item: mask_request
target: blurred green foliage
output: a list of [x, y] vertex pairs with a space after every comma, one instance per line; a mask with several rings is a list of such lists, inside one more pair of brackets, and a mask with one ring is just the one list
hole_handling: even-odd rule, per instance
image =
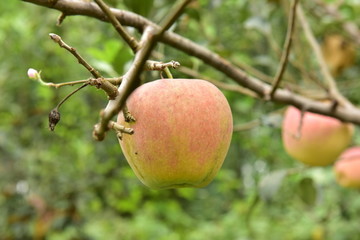
[[[31, 67], [42, 71], [43, 80], [55, 83], [89, 78], [89, 74], [72, 56], [49, 40], [48, 33], [57, 33], [105, 76], [118, 76], [125, 72], [132, 59], [132, 53], [119, 38], [111, 25], [87, 17], [67, 17], [61, 27], [55, 26], [58, 12], [18, 1], [8, 1], [0, 6], [0, 130], [0, 239], [102, 239], [177, 240], [270, 239], [323, 240], [360, 239], [360, 203], [359, 192], [340, 188], [335, 182], [331, 167], [321, 168], [306, 168], [286, 155], [282, 147], [280, 129], [281, 115], [276, 111], [284, 107], [277, 104], [260, 101], [234, 92], [224, 91], [233, 111], [235, 125], [259, 119], [260, 126], [234, 133], [232, 143], [223, 167], [212, 184], [202, 189], [179, 189], [156, 191], [147, 188], [140, 183], [124, 159], [114, 133], [109, 133], [104, 142], [95, 142], [91, 135], [93, 125], [98, 121], [98, 114], [107, 102], [104, 92], [88, 87], [77, 94], [61, 108], [62, 118], [54, 133], [47, 130], [47, 114], [73, 87], [57, 89], [47, 88], [27, 78], [27, 69]], [[279, 54], [286, 31], [288, 1], [199, 0], [190, 6], [174, 27], [175, 31], [239, 64], [246, 64], [273, 77], [279, 61]], [[198, 60], [160, 44], [157, 49], [162, 61], [175, 60], [207, 77], [225, 82], [232, 81]], [[109, 1], [113, 6], [134, 11], [158, 22], [172, 6], [172, 1], [155, 0], [141, 6], [142, 1], [114, 1]], [[345, 33], [339, 22], [329, 16], [322, 16], [311, 0], [305, 6], [316, 37], [321, 41], [328, 32]], [[340, 89], [356, 103], [360, 100], [358, 93], [359, 57], [354, 66], [349, 68], [338, 79]], [[309, 46], [299, 30], [295, 39], [294, 56], [305, 70], [318, 77]], [[360, 26], [360, 6], [357, 1], [345, 0], [339, 11], [343, 18]], [[309, 85], [300, 70], [291, 62], [285, 80], [314, 90], [320, 88], [315, 84]], [[159, 78], [159, 73], [145, 73], [146, 81]], [[172, 71], [176, 77], [187, 76], [180, 72]], [[360, 142], [356, 134], [353, 145]]]

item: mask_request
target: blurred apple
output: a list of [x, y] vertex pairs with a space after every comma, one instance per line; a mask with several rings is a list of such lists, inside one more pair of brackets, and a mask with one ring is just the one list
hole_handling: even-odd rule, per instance
[[233, 127], [231, 110], [225, 96], [212, 84], [204, 80], [176, 79], [161, 79], [142, 85], [133, 92], [127, 100], [127, 108], [137, 121], [128, 123], [124, 121], [123, 113], [118, 114], [118, 123], [134, 129], [134, 135], [124, 134], [120, 144], [127, 161], [139, 179], [149, 187], [158, 189], [184, 187], [203, 187], [209, 184], [213, 179], [222, 165], [228, 150], [231, 140]]
[[352, 138], [353, 132], [353, 126], [350, 124], [342, 122], [334, 118], [313, 113], [305, 112], [301, 120], [301, 111], [291, 105], [286, 110], [282, 126], [282, 138], [285, 150], [290, 156], [299, 161], [311, 166], [324, 166], [332, 164], [337, 158], [346, 148], [349, 144]]
[[356, 56], [356, 49], [355, 45], [344, 37], [338, 34], [332, 34], [326, 36], [322, 45], [322, 51], [325, 61], [328, 66], [331, 73], [335, 77], [339, 75], [347, 68], [355, 64]]
[[358, 147], [353, 147], [348, 149], [342, 153], [336, 162], [334, 166], [334, 170], [336, 175], [337, 182], [342, 186], [344, 187], [355, 188], [360, 188], [360, 146], [356, 146]]

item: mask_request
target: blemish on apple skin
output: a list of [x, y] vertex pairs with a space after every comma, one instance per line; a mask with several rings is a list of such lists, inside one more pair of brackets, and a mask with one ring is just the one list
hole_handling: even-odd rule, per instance
[[135, 155], [139, 154], [137, 153], [139, 152], [135, 152]]

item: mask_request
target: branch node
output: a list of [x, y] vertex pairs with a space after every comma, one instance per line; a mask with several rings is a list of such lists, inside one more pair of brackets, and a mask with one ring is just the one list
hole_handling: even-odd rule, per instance
[[117, 123], [113, 121], [111, 121], [110, 120], [108, 128], [109, 127], [111, 129], [115, 130], [117, 134], [117, 136], [121, 141], [122, 139], [122, 135], [123, 133], [131, 135], [134, 134], [134, 130], [131, 128], [127, 128], [124, 126]]
[[102, 80], [99, 78], [92, 78], [90, 79], [89, 80], [89, 85], [94, 86], [99, 89], [100, 88], [102, 84]]
[[144, 69], [148, 71], [163, 71], [167, 68], [171, 68], [175, 69], [179, 67], [180, 65], [180, 63], [176, 61], [172, 60], [173, 61], [167, 62], [165, 63], [156, 61], [148, 60], [145, 64]]
[[61, 37], [59, 35], [52, 33], [49, 34], [49, 35], [52, 40], [59, 44], [61, 44]]
[[101, 132], [99, 135], [99, 130], [100, 126], [99, 124], [95, 124], [94, 127], [94, 129], [92, 134], [94, 139], [98, 141], [102, 141], [105, 137], [105, 132]]
[[127, 107], [125, 103], [125, 105], [123, 109], [123, 115], [126, 123], [127, 122], [135, 122], [136, 120], [134, 116], [132, 116]]
[[337, 111], [336, 110], [339, 106], [339, 101], [338, 101], [335, 99], [333, 99], [331, 103], [331, 111], [333, 112]]
[[57, 20], [57, 24], [55, 25], [60, 26], [61, 26], [62, 23], [65, 19], [67, 15], [63, 12], [59, 15], [59, 16]]

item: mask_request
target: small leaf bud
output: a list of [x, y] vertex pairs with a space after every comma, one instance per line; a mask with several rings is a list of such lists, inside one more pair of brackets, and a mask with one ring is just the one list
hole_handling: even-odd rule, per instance
[[30, 79], [36, 80], [40, 79], [40, 75], [38, 71], [32, 68], [29, 68], [27, 74]]

